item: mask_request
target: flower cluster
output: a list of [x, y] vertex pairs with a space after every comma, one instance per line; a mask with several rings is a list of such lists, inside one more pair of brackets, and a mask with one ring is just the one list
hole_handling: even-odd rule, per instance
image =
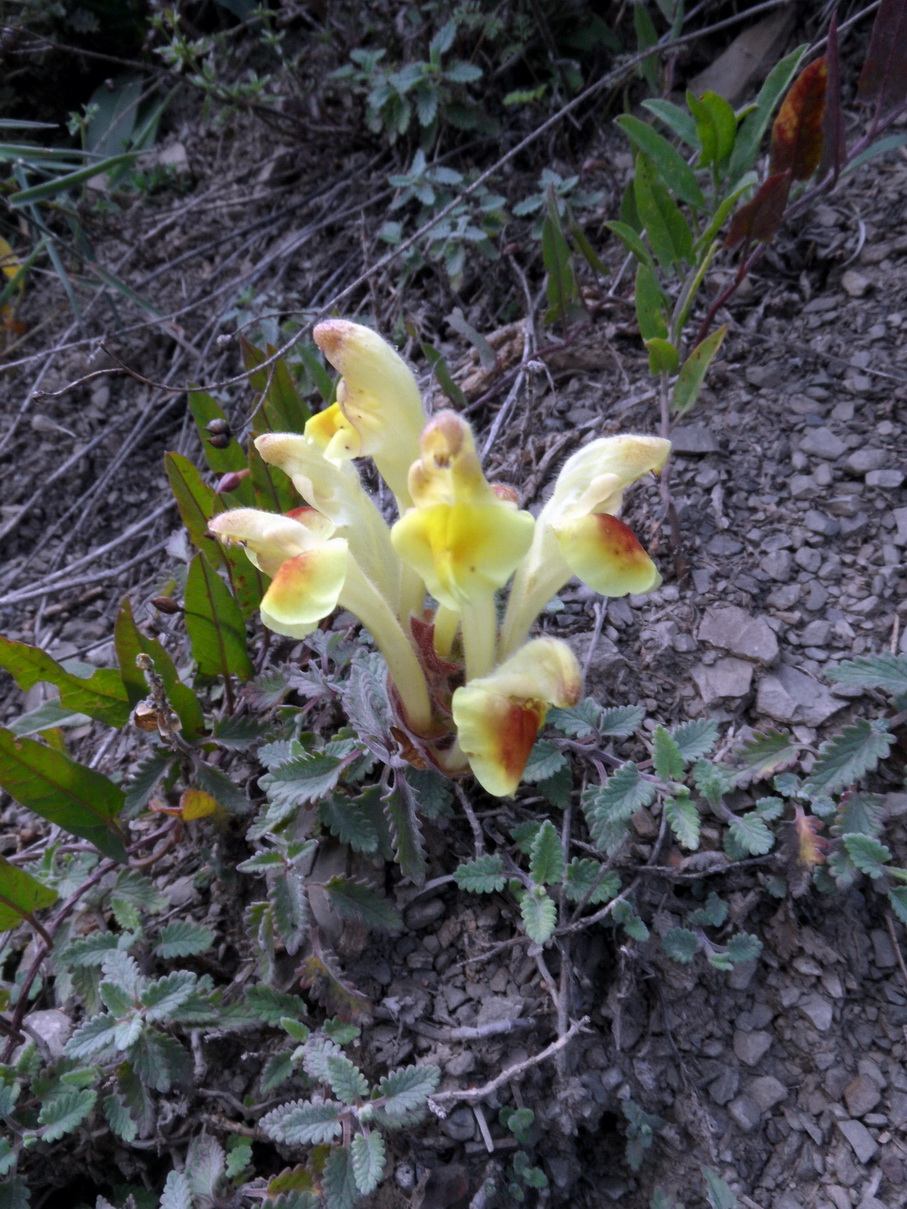
[[[527, 639], [531, 626], [548, 601], [574, 576], [605, 596], [647, 592], [661, 582], [656, 567], [628, 527], [616, 517], [625, 487], [664, 465], [670, 449], [668, 441], [647, 435], [595, 439], [565, 462], [551, 496], [537, 518], [519, 508], [513, 490], [486, 481], [468, 422], [450, 410], [426, 420], [417, 383], [403, 359], [371, 329], [336, 319], [316, 326], [314, 339], [341, 376], [334, 404], [308, 421], [303, 434], [264, 434], [255, 441], [263, 460], [286, 471], [306, 505], [284, 516], [243, 507], [214, 516], [209, 528], [221, 541], [242, 543], [251, 561], [272, 580], [261, 602], [262, 623], [281, 635], [304, 637], [338, 606], [351, 610], [366, 625], [389, 666], [390, 694], [402, 733], [419, 757], [452, 776], [470, 768], [482, 785], [496, 796], [514, 793], [548, 707], [574, 705], [582, 692], [578, 663], [568, 644], [549, 637]], [[390, 528], [363, 487], [352, 459], [370, 456], [396, 499], [399, 517]], [[498, 627], [495, 595], [513, 577], [503, 623]], [[427, 611], [426, 594], [436, 603]]]

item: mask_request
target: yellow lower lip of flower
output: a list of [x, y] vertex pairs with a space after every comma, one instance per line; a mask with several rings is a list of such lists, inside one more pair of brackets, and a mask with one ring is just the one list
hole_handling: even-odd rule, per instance
[[349, 554], [346, 541], [333, 539], [314, 549], [287, 559], [277, 571], [261, 603], [261, 614], [264, 624], [275, 632], [289, 637], [300, 638], [310, 633], [321, 620], [332, 612], [337, 605], [347, 574]]
[[607, 513], [591, 513], [553, 527], [558, 539], [561, 553], [571, 572], [596, 592], [611, 597], [646, 593], [659, 585], [662, 580], [655, 565], [630, 528], [617, 518]]
[[531, 544], [534, 522], [529, 513], [516, 511], [499, 504], [436, 504], [427, 507], [410, 509], [392, 528], [392, 543], [399, 556], [422, 577], [430, 594], [447, 608], [457, 610], [493, 593], [507, 581]]

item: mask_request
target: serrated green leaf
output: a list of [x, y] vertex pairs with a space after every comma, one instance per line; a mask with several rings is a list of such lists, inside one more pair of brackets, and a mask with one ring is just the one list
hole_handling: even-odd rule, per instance
[[680, 927], [671, 927], [665, 931], [662, 937], [662, 946], [667, 955], [673, 960], [682, 964], [689, 964], [700, 949], [700, 942], [696, 933], [688, 929]]
[[586, 899], [591, 906], [610, 901], [620, 890], [620, 878], [615, 870], [606, 871], [601, 863], [591, 858], [573, 858], [567, 867], [565, 882], [565, 894], [569, 901], [578, 902]]
[[122, 727], [130, 718], [130, 705], [120, 673], [114, 669], [95, 669], [87, 679], [73, 674], [40, 648], [13, 641], [0, 635], [0, 666], [12, 675], [21, 689], [27, 690], [42, 682], [54, 685], [59, 692], [61, 705], [71, 711], [84, 714], [115, 727]]
[[780, 731], [771, 731], [764, 734], [757, 734], [754, 738], [735, 753], [740, 768], [736, 775], [736, 783], [740, 785], [756, 780], [766, 779], [773, 776], [796, 761], [803, 746]]
[[321, 754], [315, 755], [305, 754], [282, 762], [260, 778], [259, 783], [268, 795], [269, 800], [277, 804], [295, 808], [319, 801], [335, 789], [343, 770], [343, 762], [336, 756]]
[[160, 1202], [159, 1209], [192, 1209], [192, 1194], [188, 1178], [185, 1172], [171, 1170], [166, 1178]]
[[707, 719], [697, 719], [678, 726], [670, 734], [685, 761], [695, 761], [708, 756], [717, 741], [718, 735], [718, 726], [714, 721]]
[[223, 1177], [226, 1159], [223, 1148], [218, 1140], [210, 1135], [202, 1133], [192, 1138], [186, 1156], [185, 1167], [192, 1193], [194, 1198], [206, 1198], [210, 1201], [214, 1199], [218, 1184]]
[[272, 1054], [265, 1062], [260, 1077], [260, 1085], [262, 1093], [266, 1095], [293, 1076], [295, 1069], [292, 1053], [287, 1053]]
[[566, 759], [564, 765], [554, 773], [538, 782], [538, 790], [549, 804], [558, 809], [566, 809], [570, 802], [573, 790], [573, 771]]
[[530, 852], [530, 875], [535, 883], [540, 886], [558, 885], [563, 881], [566, 870], [566, 862], [559, 834], [551, 821], [546, 819], [538, 829], [533, 841]]
[[893, 857], [890, 849], [878, 840], [864, 834], [853, 833], [843, 835], [842, 839], [849, 858], [861, 872], [873, 879], [878, 879], [886, 873], [884, 866]]
[[709, 804], [716, 807], [721, 804], [725, 793], [733, 787], [735, 778], [731, 772], [707, 760], [698, 760], [693, 768], [693, 780], [698, 791]]
[[91, 1018], [78, 1028], [67, 1041], [64, 1051], [67, 1056], [77, 1059], [90, 1058], [100, 1054], [113, 1047], [116, 1033], [116, 1020], [105, 1013]]
[[325, 798], [319, 803], [318, 810], [319, 818], [326, 828], [342, 843], [347, 844], [355, 851], [366, 853], [377, 852], [379, 845], [378, 833], [372, 822], [362, 809], [354, 802], [342, 795], [332, 795]]
[[533, 890], [520, 890], [517, 895], [522, 919], [527, 934], [535, 943], [544, 945], [551, 939], [557, 924], [557, 906], [540, 886]]
[[104, 1099], [103, 1104], [104, 1113], [109, 1125], [116, 1136], [126, 1143], [132, 1142], [138, 1135], [138, 1127], [121, 1095], [113, 1092]]
[[152, 1089], [164, 1093], [169, 1091], [174, 1084], [187, 1082], [191, 1072], [191, 1063], [188, 1054], [175, 1039], [150, 1028], [145, 1028], [130, 1054], [133, 1067], [140, 1080]]
[[907, 693], [907, 655], [880, 653], [880, 654], [861, 656], [828, 669], [824, 672], [828, 679], [838, 683], [873, 689], [880, 689], [893, 694]]
[[6, 1176], [12, 1170], [16, 1164], [17, 1156], [8, 1137], [2, 1136], [0, 1139], [0, 1177]]
[[301, 874], [292, 870], [288, 870], [272, 882], [269, 895], [274, 925], [288, 953], [294, 956], [305, 940], [308, 930], [309, 911], [305, 880]]
[[507, 879], [504, 869], [502, 856], [486, 854], [476, 860], [462, 864], [453, 872], [454, 881], [460, 889], [472, 893], [484, 893], [499, 892], [503, 889]]
[[214, 943], [215, 935], [213, 930], [190, 921], [174, 921], [162, 927], [159, 940], [154, 951], [160, 957], [166, 960], [197, 955], [208, 951]]
[[755, 805], [757, 813], [767, 822], [775, 821], [782, 817], [785, 807], [785, 803], [783, 799], [773, 796], [757, 799]]
[[118, 820], [124, 801], [123, 790], [96, 771], [78, 763], [65, 754], [36, 741], [24, 738], [18, 739], [4, 728], [0, 728], [0, 785], [21, 804], [42, 817], [91, 842], [105, 855], [116, 861], [125, 862], [126, 855]]
[[654, 783], [643, 778], [635, 764], [630, 761], [618, 768], [603, 786], [588, 789], [582, 794], [581, 804], [589, 825], [592, 838], [598, 847], [613, 848], [622, 834], [623, 826], [636, 811], [648, 807], [655, 798], [656, 788]]
[[263, 1130], [272, 1140], [294, 1145], [315, 1145], [330, 1142], [341, 1133], [340, 1114], [343, 1106], [332, 1101], [315, 1104], [305, 1101], [294, 1101], [276, 1108], [261, 1118], [260, 1125]]
[[886, 894], [893, 911], [902, 924], [907, 924], [907, 886], [903, 886], [890, 887]]
[[12, 864], [4, 857], [0, 856], [0, 933], [11, 930], [16, 927], [24, 920], [30, 920], [35, 912], [51, 906], [57, 900], [57, 892], [45, 886], [30, 874]]
[[418, 887], [424, 883], [427, 865], [421, 824], [416, 807], [416, 800], [408, 781], [404, 778], [397, 778], [393, 791], [384, 800], [384, 814], [392, 839], [394, 855], [404, 876], [410, 878]]
[[323, 886], [332, 906], [342, 917], [353, 920], [375, 930], [391, 933], [401, 930], [403, 926], [402, 920], [393, 905], [379, 892], [365, 883], [341, 876], [335, 876]]
[[726, 920], [729, 913], [729, 907], [713, 890], [709, 894], [704, 906], [690, 912], [686, 921], [693, 927], [720, 927]]
[[763, 819], [755, 812], [750, 812], [744, 815], [733, 818], [729, 825], [729, 833], [735, 842], [750, 855], [755, 856], [763, 855], [769, 852], [774, 845], [774, 837]]
[[91, 1088], [77, 1091], [67, 1091], [52, 1096], [44, 1100], [38, 1115], [38, 1123], [42, 1126], [41, 1133], [42, 1139], [47, 1143], [55, 1142], [78, 1127], [93, 1110], [97, 1097], [97, 1092]]
[[436, 1090], [440, 1077], [440, 1068], [430, 1065], [411, 1065], [394, 1070], [379, 1081], [378, 1088], [379, 1094], [386, 1099], [383, 1111], [390, 1116], [400, 1115], [423, 1107], [427, 1099]]
[[147, 1019], [153, 1022], [167, 1020], [195, 993], [197, 982], [196, 976], [188, 971], [174, 971], [164, 977], [150, 982], [142, 989], [141, 1000], [146, 1010], [145, 1014]]
[[[577, 737], [584, 737], [593, 733], [599, 725], [599, 720], [602, 715], [601, 709], [592, 698], [586, 698], [575, 706], [564, 708], [551, 707], [546, 716], [546, 723], [566, 735]], [[623, 711], [616, 710], [609, 713], [619, 714]]]
[[658, 726], [654, 731], [652, 744], [653, 756], [653, 763], [656, 773], [664, 780], [670, 782], [680, 780], [683, 776], [685, 767], [683, 757], [678, 746], [665, 728]]
[[860, 719], [821, 745], [815, 764], [803, 784], [803, 793], [818, 797], [832, 794], [854, 783], [867, 772], [876, 768], [880, 760], [887, 756], [895, 738], [888, 732], [888, 725], [885, 719]]
[[834, 834], [858, 833], [878, 838], [882, 831], [885, 819], [884, 800], [880, 795], [855, 791], [843, 796], [835, 811], [833, 826]]
[[695, 804], [689, 796], [679, 796], [675, 798], [666, 798], [664, 804], [665, 813], [672, 831], [679, 845], [691, 851], [698, 849], [700, 840], [700, 818]]
[[328, 1082], [335, 1097], [344, 1104], [353, 1105], [368, 1094], [368, 1083], [361, 1071], [352, 1061], [342, 1054], [330, 1054], [325, 1061]]
[[352, 1209], [358, 1197], [358, 1189], [356, 1185], [351, 1150], [346, 1147], [335, 1147], [326, 1159], [322, 1181], [327, 1204], [333, 1209]]
[[354, 1177], [360, 1195], [367, 1195], [374, 1191], [381, 1181], [386, 1157], [384, 1141], [380, 1133], [373, 1131], [367, 1135], [359, 1134], [353, 1139], [351, 1146], [351, 1155]]
[[553, 742], [549, 740], [542, 739], [536, 741], [530, 753], [522, 778], [526, 783], [536, 783], [553, 775], [566, 766], [566, 758]]
[[107, 1009], [114, 1017], [121, 1018], [131, 1014], [137, 1006], [132, 994], [114, 981], [105, 980], [100, 983], [99, 994], [102, 1002]]
[[760, 955], [763, 946], [758, 937], [748, 933], [738, 933], [729, 940], [726, 947], [727, 956], [733, 965], [739, 965], [756, 959]]
[[615, 904], [611, 915], [614, 921], [624, 927], [628, 935], [641, 942], [646, 941], [650, 935], [648, 927], [638, 914], [630, 901], [624, 899]]

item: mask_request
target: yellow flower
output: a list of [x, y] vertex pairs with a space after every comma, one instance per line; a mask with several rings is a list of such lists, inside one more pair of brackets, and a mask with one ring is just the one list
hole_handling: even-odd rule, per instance
[[551, 497], [537, 518], [532, 546], [514, 578], [502, 631], [501, 654], [506, 656], [524, 640], [533, 622], [548, 600], [574, 575], [597, 592], [610, 597], [650, 591], [662, 581], [656, 567], [630, 529], [616, 517], [625, 488], [649, 472], [657, 472], [664, 466], [670, 451], [670, 441], [651, 436], [617, 436], [595, 440], [568, 459], [558, 477]]
[[566, 707], [576, 704], [581, 694], [581, 674], [576, 658], [568, 645], [556, 639], [544, 637], [529, 641], [488, 676], [470, 681], [453, 694], [452, 707], [459, 745], [481, 785], [491, 794], [504, 796], [513, 794], [519, 785], [530, 751], [550, 706]]
[[419, 434], [426, 419], [417, 382], [407, 364], [390, 345], [369, 328], [343, 320], [330, 320], [316, 325], [313, 333], [315, 341], [328, 360], [343, 375], [338, 387], [336, 404], [314, 417], [306, 426], [306, 436], [320, 447], [328, 458], [340, 460], [369, 455], [397, 499], [401, 510], [410, 503], [407, 481], [408, 470], [418, 453]]

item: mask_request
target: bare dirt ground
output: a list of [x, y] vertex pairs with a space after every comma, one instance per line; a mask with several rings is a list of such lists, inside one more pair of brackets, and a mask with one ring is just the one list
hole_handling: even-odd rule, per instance
[[[682, 578], [676, 579], [653, 485], [634, 492], [626, 516], [661, 561], [666, 582], [650, 597], [609, 602], [586, 688], [605, 703], [643, 703], [652, 726], [709, 715], [730, 740], [748, 728], [780, 727], [813, 745], [856, 706], [822, 677], [827, 665], [861, 652], [907, 651], [903, 566], [907, 535], [904, 453], [907, 443], [907, 160], [901, 152], [849, 179], [771, 251], [730, 313], [731, 331], [697, 408], [676, 431], [672, 481], [683, 533]], [[549, 1176], [537, 1205], [646, 1209], [657, 1184], [692, 1208], [704, 1204], [703, 1166], [721, 1173], [746, 1209], [896, 1209], [907, 1202], [907, 985], [903, 931], [868, 882], [845, 894], [774, 900], [760, 888], [760, 868], [688, 870], [675, 865], [650, 871], [637, 896], [643, 915], [667, 914], [696, 887], [721, 883], [736, 920], [764, 941], [760, 961], [729, 974], [671, 963], [657, 946], [590, 930], [552, 959], [572, 969], [570, 1018], [590, 1021], [558, 1055], [398, 1143], [377, 1205], [463, 1206], [513, 1157], [514, 1141], [496, 1123], [499, 1105], [524, 1103], [537, 1113], [529, 1155]], [[158, 318], [124, 304], [118, 317], [96, 304], [76, 326], [50, 279], [24, 302], [22, 320], [43, 329], [5, 360], [1, 405], [4, 472], [0, 614], [4, 634], [51, 650], [108, 663], [111, 618], [124, 591], [143, 609], [168, 575], [176, 523], [159, 458], [165, 448], [197, 454], [182, 394], [155, 386], [229, 378], [241, 368], [234, 343], [217, 339], [236, 330], [244, 287], [280, 310], [317, 309], [382, 253], [371, 234], [380, 209], [351, 196], [350, 181], [375, 170], [364, 153], [332, 166], [244, 119], [220, 133], [196, 134], [192, 110], [174, 120], [168, 139], [186, 149], [185, 193], [157, 195], [95, 218], [99, 258], [161, 312]], [[558, 1035], [551, 991], [506, 899], [469, 897], [444, 881], [427, 892], [391, 885], [409, 929], [395, 940], [373, 939], [344, 969], [375, 1007], [363, 1040], [363, 1063], [378, 1070], [416, 1059], [441, 1066], [442, 1088], [483, 1083], [544, 1050]], [[618, 431], [656, 431], [656, 407], [627, 299], [604, 282], [597, 322], [575, 336], [546, 372], [526, 375], [504, 437], [489, 453], [488, 475], [530, 484], [534, 504], [560, 460], [586, 438]], [[464, 377], [462, 341], [445, 327], [428, 278], [401, 295], [386, 270], [342, 306], [342, 314], [369, 316], [386, 332], [411, 317]], [[503, 298], [518, 297], [521, 274], [540, 282], [534, 247], [523, 242], [512, 256], [466, 281], [458, 300], [471, 324], [487, 336], [504, 326]], [[472, 853], [465, 823], [430, 832], [430, 884]], [[607, 218], [624, 161], [605, 127], [583, 157], [616, 169], [590, 169], [589, 186], [604, 189]], [[660, 1120], [637, 1172], [626, 1159], [628, 1100]], [[568, 589], [565, 610], [547, 623], [581, 643], [593, 626], [593, 600]], [[895, 767], [880, 785], [891, 822], [885, 840], [902, 854], [907, 797]], [[28, 398], [110, 364], [97, 341], [149, 380], [105, 376], [40, 403]], [[243, 904], [216, 890], [187, 894], [186, 909], [224, 929]], [[223, 1117], [192, 1092], [164, 1142], [178, 1153], [194, 1113], [216, 1130]], [[234, 1060], [230, 1091], [241, 1100], [259, 1072], [268, 1042]], [[129, 759], [135, 736], [106, 741], [98, 765], [108, 773]], [[4, 850], [29, 841], [21, 812], [6, 804]], [[186, 879], [195, 858], [185, 851], [162, 876], [162, 885]], [[241, 383], [218, 392], [239, 419], [249, 399]], [[643, 828], [626, 860], [639, 867], [653, 851]], [[485, 826], [504, 830], [505, 814], [483, 802]], [[501, 396], [472, 420], [487, 430]], [[526, 307], [532, 348], [546, 339]], [[5, 716], [22, 704], [11, 687], [2, 701]], [[142, 624], [168, 630], [147, 608]]]

